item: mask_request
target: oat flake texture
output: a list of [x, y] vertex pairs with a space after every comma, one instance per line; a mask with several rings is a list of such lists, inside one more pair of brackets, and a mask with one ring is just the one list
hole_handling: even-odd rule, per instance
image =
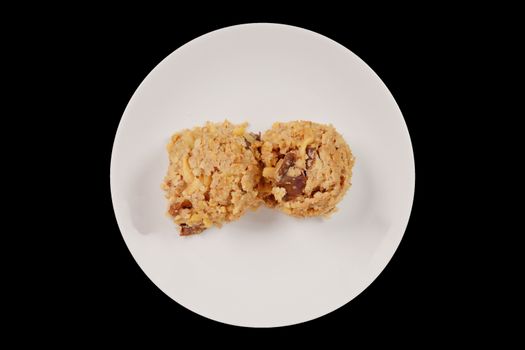
[[257, 135], [246, 133], [247, 124], [235, 125], [226, 121], [222, 123], [208, 123], [203, 127], [198, 127], [174, 134], [167, 146], [169, 157], [169, 168], [162, 187], [168, 200], [168, 213], [179, 226], [181, 235], [188, 235], [198, 233], [213, 225], [221, 227], [221, 223], [237, 219], [249, 209], [257, 208], [261, 203], [257, 191], [261, 176], [261, 169], [257, 160], [259, 143]]
[[238, 219], [249, 209], [255, 209], [262, 204], [278, 209], [290, 215], [299, 217], [318, 216], [327, 216], [335, 211], [336, 207], [350, 186], [353, 165], [355, 160], [348, 145], [334, 127], [306, 121], [298, 121], [275, 124], [261, 136], [247, 131], [247, 123], [236, 125], [226, 121], [222, 123], [208, 123], [203, 127], [198, 127], [174, 134], [167, 146], [169, 157], [169, 169], [162, 185], [168, 200], [168, 213], [179, 226], [181, 236], [199, 233], [213, 225], [220, 227], [222, 223]]

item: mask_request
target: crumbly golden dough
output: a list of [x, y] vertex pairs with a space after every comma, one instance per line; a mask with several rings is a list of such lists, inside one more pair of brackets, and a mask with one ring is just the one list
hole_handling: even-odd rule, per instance
[[271, 129], [265, 132], [262, 137], [261, 154], [261, 162], [264, 167], [262, 171], [263, 176], [259, 185], [259, 195], [269, 207], [275, 207], [288, 214], [299, 217], [328, 215], [335, 211], [336, 207], [350, 186], [353, 165], [355, 160], [349, 147], [339, 133], [330, 125], [324, 125], [307, 121], [295, 121], [286, 123], [274, 123]]
[[169, 157], [169, 168], [162, 185], [168, 202], [168, 213], [179, 226], [181, 235], [188, 235], [198, 233], [213, 225], [220, 226], [224, 222], [238, 219], [247, 209], [258, 207], [262, 202], [258, 197], [258, 187], [261, 177], [261, 168], [258, 162], [261, 136], [246, 132], [247, 124], [234, 125], [226, 121], [222, 123], [208, 123], [203, 127], [198, 127], [174, 134], [167, 146]]

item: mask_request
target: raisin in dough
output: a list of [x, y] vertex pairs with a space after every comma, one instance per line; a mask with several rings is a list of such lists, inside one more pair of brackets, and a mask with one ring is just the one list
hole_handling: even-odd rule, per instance
[[198, 127], [174, 134], [167, 146], [169, 157], [169, 166], [167, 174], [162, 185], [169, 203], [168, 213], [179, 226], [181, 235], [189, 235], [201, 232], [212, 225], [220, 226], [224, 222], [238, 219], [248, 208], [256, 208], [261, 203], [257, 190], [261, 175], [261, 169], [258, 162], [260, 143], [260, 136], [245, 132], [247, 124], [234, 125], [227, 121], [218, 124], [208, 123], [203, 127]]
[[262, 137], [261, 160], [264, 166], [262, 180], [259, 186], [260, 196], [268, 206], [275, 207], [288, 214], [299, 217], [328, 215], [335, 211], [337, 203], [339, 203], [350, 186], [354, 158], [349, 147], [340, 134], [330, 125], [326, 125], [305, 121], [295, 121], [286, 123], [274, 123], [271, 129], [265, 132]]

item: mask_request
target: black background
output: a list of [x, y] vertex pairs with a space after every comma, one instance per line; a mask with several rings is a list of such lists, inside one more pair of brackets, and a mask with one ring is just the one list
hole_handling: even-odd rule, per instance
[[[463, 300], [455, 281], [446, 269], [446, 261], [454, 252], [447, 250], [445, 259], [439, 249], [443, 235], [443, 222], [435, 210], [441, 198], [442, 185], [435, 182], [433, 164], [446, 150], [446, 145], [439, 146], [433, 141], [442, 130], [436, 115], [442, 112], [435, 101], [436, 88], [446, 79], [440, 64], [454, 57], [456, 48], [445, 34], [441, 20], [424, 16], [388, 17], [379, 18], [369, 12], [353, 12], [339, 13], [335, 11], [327, 15], [306, 17], [294, 16], [210, 16], [201, 18], [176, 12], [173, 19], [156, 19], [145, 13], [142, 17], [129, 18], [101, 13], [89, 18], [70, 18], [52, 29], [50, 35], [64, 45], [58, 52], [64, 52], [56, 63], [51, 55], [50, 66], [59, 65], [69, 68], [60, 84], [66, 100], [62, 109], [73, 114], [56, 122], [69, 124], [61, 139], [52, 146], [58, 152], [65, 142], [73, 145], [84, 161], [68, 163], [64, 182], [85, 188], [81, 201], [63, 210], [71, 214], [69, 221], [64, 222], [64, 234], [59, 234], [61, 254], [49, 258], [53, 263], [54, 274], [64, 287], [48, 290], [53, 302], [45, 303], [45, 311], [57, 313], [68, 329], [80, 330], [84, 324], [96, 325], [96, 330], [112, 332], [119, 328], [142, 329], [151, 328], [166, 335], [175, 330], [182, 332], [198, 329], [242, 329], [206, 319], [182, 307], [163, 294], [145, 275], [132, 257], [123, 240], [114, 217], [110, 195], [109, 176], [110, 159], [114, 136], [127, 103], [140, 83], [159, 62], [180, 46], [207, 32], [231, 25], [254, 22], [273, 22], [294, 25], [315, 31], [344, 45], [366, 62], [379, 76], [391, 91], [405, 118], [413, 144], [416, 167], [416, 187], [414, 205], [406, 233], [394, 257], [375, 282], [360, 295], [342, 308], [316, 320], [279, 330], [325, 330], [358, 335], [363, 331], [394, 330], [401, 332], [414, 332], [440, 339], [442, 335], [463, 332], [460, 321], [464, 315], [461, 309], [450, 315], [452, 305]], [[82, 225], [78, 226], [79, 212], [82, 212]], [[439, 323], [442, 318], [448, 319], [445, 325]], [[439, 97], [448, 97], [446, 90]]]

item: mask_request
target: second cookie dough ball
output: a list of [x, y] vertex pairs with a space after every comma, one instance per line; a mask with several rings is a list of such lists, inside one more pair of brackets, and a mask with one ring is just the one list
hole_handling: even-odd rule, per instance
[[339, 133], [330, 125], [324, 125], [307, 121], [296, 121], [285, 123], [274, 123], [271, 129], [262, 134], [261, 159], [264, 166], [263, 173], [263, 179], [260, 185], [260, 196], [268, 206], [277, 208], [291, 215], [301, 217], [328, 215], [335, 211], [336, 207], [350, 186], [354, 158], [348, 145]]
[[174, 134], [167, 146], [169, 157], [169, 166], [163, 185], [168, 202], [168, 213], [179, 226], [181, 235], [196, 234], [213, 225], [220, 226], [223, 222], [235, 220], [245, 213], [248, 208], [256, 208], [261, 202], [256, 191], [262, 174], [258, 160], [260, 143], [258, 135], [246, 132], [246, 124], [234, 125], [226, 121], [222, 123], [208, 123], [203, 127], [198, 127]]

